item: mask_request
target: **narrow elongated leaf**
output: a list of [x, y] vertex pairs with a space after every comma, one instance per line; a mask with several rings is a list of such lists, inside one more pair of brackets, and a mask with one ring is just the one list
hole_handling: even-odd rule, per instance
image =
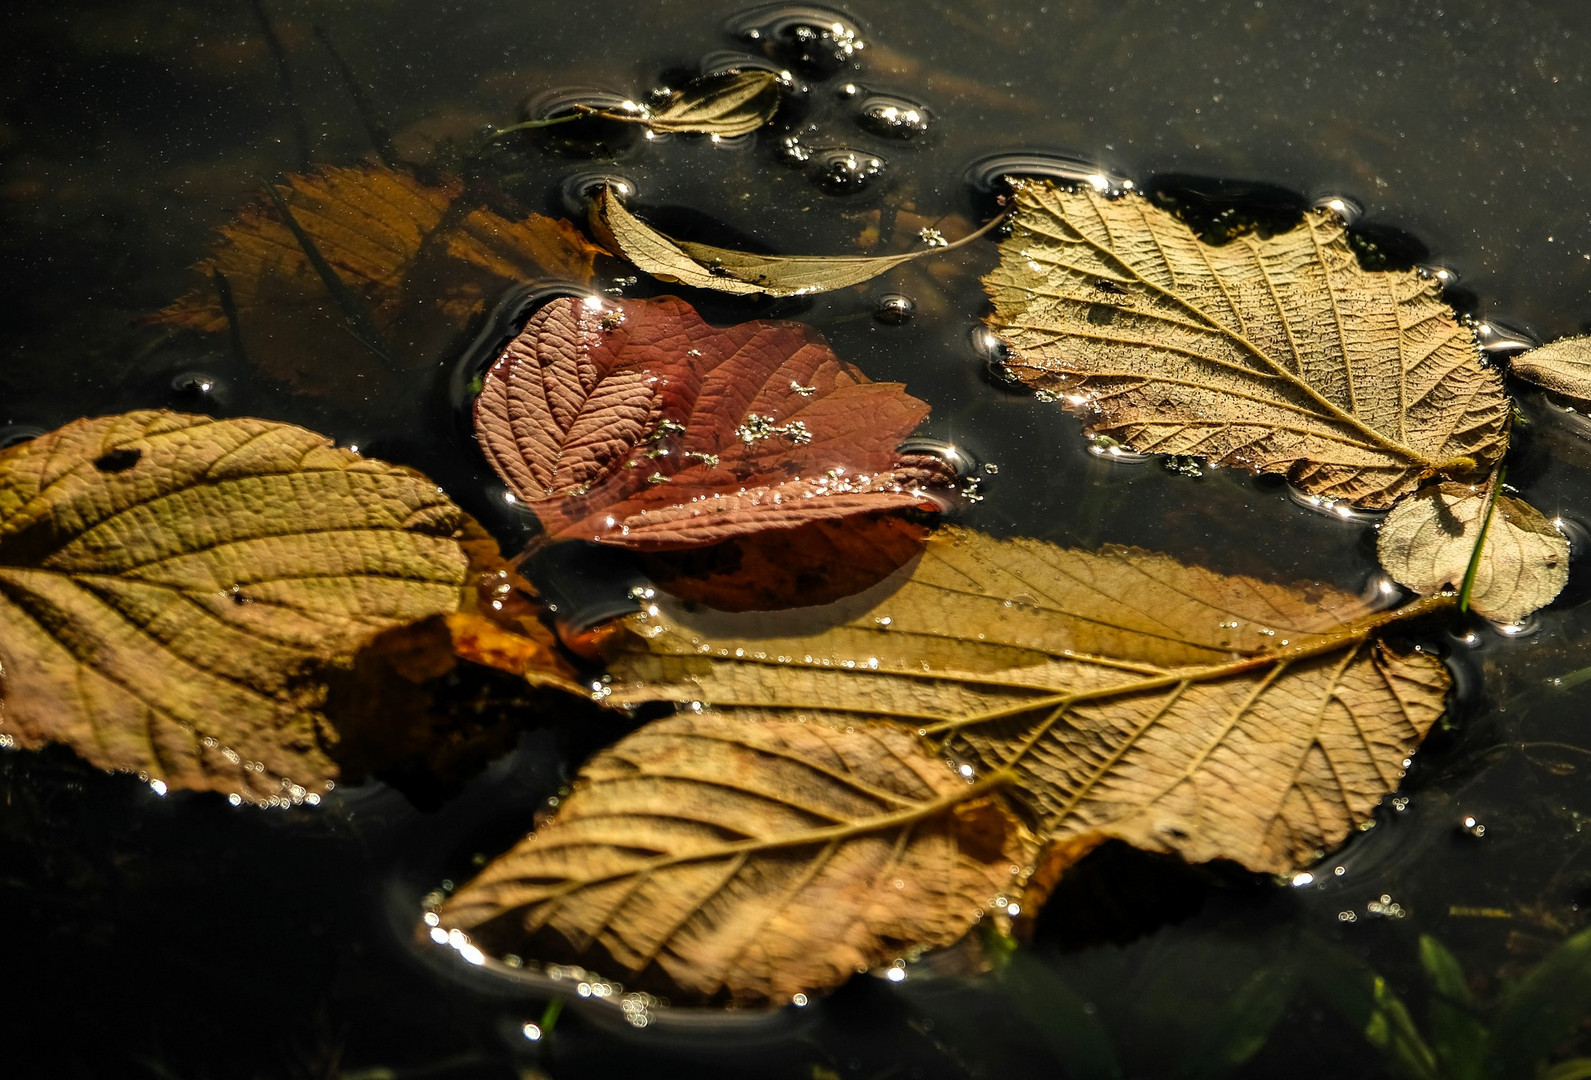
[[1113, 199], [1087, 188], [1073, 192], [1031, 181], [1019, 187], [1015, 231], [1001, 246], [1001, 264], [984, 279], [996, 309], [989, 324], [1012, 348], [1006, 366], [1014, 377], [1087, 413], [1087, 426], [1141, 452], [1195, 455], [1251, 471], [1283, 473], [1302, 490], [1369, 508], [1385, 508], [1436, 473], [1459, 478], [1489, 471], [1507, 445], [1509, 404], [1498, 373], [1483, 365], [1472, 333], [1441, 299], [1439, 284], [1410, 272], [1366, 272], [1355, 259], [1339, 216], [1317, 211], [1292, 231], [1266, 239], [1247, 234], [1218, 247], [1203, 243], [1175, 217], [1136, 194]]
[[[1567, 538], [1541, 513], [1522, 500], [1500, 495], [1486, 534], [1470, 595], [1470, 606], [1484, 616], [1502, 623], [1515, 623], [1552, 601], [1566, 584], [1570, 570]], [[1486, 489], [1446, 482], [1396, 506], [1382, 524], [1377, 543], [1379, 560], [1394, 580], [1424, 595], [1460, 585], [1480, 535], [1487, 504]]]
[[578, 961], [643, 986], [704, 1000], [786, 1001], [796, 994], [833, 988], [856, 972], [959, 939], [1009, 888], [1031, 854], [1028, 838], [1008, 811], [924, 750], [910, 730], [885, 723], [845, 729], [781, 718], [750, 724], [717, 715], [685, 715], [648, 725], [590, 761], [554, 820], [492, 863], [448, 901], [440, 913], [443, 929], [458, 928], [485, 950], [547, 961]]
[[[772, 118], [778, 107], [780, 77], [776, 72], [755, 69], [709, 76], [673, 93], [661, 107], [648, 110], [634, 119], [655, 131], [703, 134], [732, 137], [748, 134], [763, 126]], [[628, 119], [626, 115], [603, 113]]]
[[1591, 336], [1577, 336], [1558, 340], [1516, 356], [1510, 362], [1509, 369], [1513, 374], [1545, 388], [1583, 402], [1591, 401]]
[[519, 498], [531, 505], [553, 536], [654, 550], [714, 543], [740, 534], [875, 511], [937, 506], [922, 486], [932, 475], [900, 456], [897, 446], [928, 412], [898, 384], [870, 383], [800, 323], [762, 321], [715, 329], [677, 297], [651, 300], [556, 299], [539, 310], [486, 376], [475, 410], [477, 437], [493, 467]]
[[762, 255], [670, 238], [632, 215], [610, 187], [603, 189], [592, 207], [593, 229], [599, 238], [643, 271], [662, 280], [738, 295], [758, 294], [778, 297], [814, 294], [848, 287], [871, 279], [913, 260], [947, 251], [981, 237], [1004, 218], [998, 218], [956, 242], [894, 255], [860, 256]]
[[141, 412], [82, 421], [0, 453], [0, 736], [17, 748], [64, 742], [97, 767], [140, 772], [161, 785], [219, 791], [267, 802], [297, 801], [323, 790], [340, 775], [324, 705], [326, 666], [346, 663], [377, 632], [412, 621], [459, 612], [476, 586], [466, 545], [486, 538], [431, 482], [411, 471], [333, 448], [323, 436], [278, 422]]
[[[1372, 614], [1358, 598], [1321, 585], [1291, 588], [1205, 571], [1137, 550], [1074, 551], [1026, 540], [998, 541], [969, 532], [940, 530], [911, 571], [827, 610], [744, 617], [679, 610], [661, 600], [633, 620], [635, 636], [611, 665], [615, 701], [697, 700], [735, 716], [789, 715], [833, 722], [890, 719], [916, 725], [975, 769], [1011, 771], [1063, 863], [1108, 837], [1196, 861], [1228, 858], [1258, 871], [1289, 872], [1343, 841], [1398, 782], [1415, 747], [1442, 709], [1448, 678], [1439, 660], [1376, 641], [1377, 629], [1412, 612]], [[1415, 604], [1413, 614], [1445, 602]]]

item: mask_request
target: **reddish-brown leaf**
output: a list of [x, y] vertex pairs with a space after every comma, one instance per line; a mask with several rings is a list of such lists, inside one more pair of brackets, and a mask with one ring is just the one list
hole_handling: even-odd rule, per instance
[[614, 301], [558, 298], [538, 311], [486, 376], [475, 410], [476, 435], [493, 467], [518, 497], [530, 504], [554, 538], [594, 540], [648, 551], [709, 544], [757, 531], [892, 509], [936, 507], [924, 484], [932, 474], [903, 459], [896, 448], [929, 411], [898, 384], [869, 382], [806, 327], [792, 322], [757, 321], [716, 329], [679, 298]]

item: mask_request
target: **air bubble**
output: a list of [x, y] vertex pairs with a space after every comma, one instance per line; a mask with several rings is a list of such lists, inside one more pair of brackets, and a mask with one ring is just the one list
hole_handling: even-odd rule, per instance
[[178, 374], [172, 380], [171, 389], [184, 400], [185, 407], [194, 408], [205, 408], [218, 403], [224, 396], [225, 391], [221, 380], [209, 373], [191, 371]]
[[811, 74], [822, 76], [832, 75], [857, 59], [866, 46], [858, 26], [849, 16], [836, 9], [820, 5], [775, 3], [754, 8], [735, 16], [725, 24], [725, 31], [734, 38], [759, 48], [768, 56], [791, 64]]
[[1489, 355], [1507, 355], [1535, 348], [1542, 343], [1532, 335], [1521, 329], [1493, 321], [1486, 320], [1477, 322], [1474, 327], [1477, 340], [1482, 350]]
[[916, 304], [910, 297], [900, 294], [889, 294], [880, 298], [875, 308], [874, 319], [887, 325], [900, 325], [910, 321], [916, 312]]
[[560, 201], [566, 213], [583, 220], [588, 213], [590, 206], [604, 186], [611, 186], [622, 201], [634, 197], [638, 189], [636, 184], [628, 177], [614, 172], [598, 170], [583, 170], [571, 174], [560, 182], [559, 191]]
[[1363, 216], [1365, 208], [1356, 200], [1345, 195], [1330, 194], [1317, 197], [1311, 205], [1316, 210], [1334, 213], [1345, 225], [1351, 226]]
[[1457, 272], [1446, 267], [1422, 264], [1415, 267], [1416, 272], [1422, 277], [1438, 282], [1443, 289], [1455, 287], [1460, 282], [1461, 278]]
[[908, 140], [915, 139], [927, 133], [933, 117], [925, 106], [904, 97], [886, 94], [869, 94], [862, 97], [856, 108], [856, 122], [865, 130], [875, 135], [893, 139]]
[[15, 424], [0, 426], [0, 449], [24, 443], [47, 433], [46, 429], [30, 425]]
[[814, 165], [812, 176], [815, 183], [829, 194], [852, 194], [865, 189], [885, 170], [887, 163], [883, 158], [857, 149], [841, 147], [813, 153], [812, 158]]
[[1005, 153], [982, 158], [969, 165], [965, 172], [968, 184], [978, 196], [988, 196], [1003, 193], [1009, 189], [1009, 180], [1029, 178], [1051, 180], [1066, 186], [1087, 187], [1106, 195], [1116, 196], [1134, 189], [1134, 182], [1124, 175], [1087, 158], [1062, 154], [1032, 153]]
[[1290, 500], [1301, 507], [1338, 520], [1369, 525], [1377, 524], [1386, 517], [1386, 512], [1364, 510], [1353, 507], [1350, 502], [1304, 492], [1289, 484], [1287, 490]]
[[924, 437], [911, 437], [901, 444], [897, 450], [903, 455], [923, 455], [935, 458], [944, 464], [954, 475], [955, 482], [959, 483], [978, 478], [981, 471], [981, 460], [964, 447], [947, 441]]
[[1466, 815], [1461, 819], [1459, 827], [1461, 832], [1476, 839], [1482, 838], [1486, 835], [1487, 827], [1472, 815]]

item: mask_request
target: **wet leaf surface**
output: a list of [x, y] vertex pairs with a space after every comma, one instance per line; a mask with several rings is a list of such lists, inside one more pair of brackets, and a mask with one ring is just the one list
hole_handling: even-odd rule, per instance
[[645, 272], [662, 280], [737, 295], [798, 296], [836, 290], [868, 281], [912, 260], [945, 252], [983, 236], [1004, 218], [998, 218], [959, 240], [895, 255], [767, 255], [744, 252], [670, 238], [633, 215], [609, 186], [604, 188], [592, 208], [593, 230], [600, 240]]
[[392, 367], [431, 360], [491, 301], [509, 286], [528, 280], [563, 279], [582, 283], [590, 277], [596, 250], [568, 223], [532, 214], [513, 222], [483, 205], [455, 178], [428, 185], [406, 172], [371, 166], [327, 169], [293, 177], [223, 228], [215, 252], [196, 267], [203, 282], [155, 317], [156, 321], [209, 333], [230, 333], [251, 364], [308, 392], [327, 393], [391, 377]]
[[695, 1000], [788, 1002], [793, 995], [831, 989], [863, 969], [891, 963], [914, 950], [956, 942], [1015, 882], [1014, 873], [1030, 859], [1029, 839], [1010, 812], [926, 751], [910, 729], [883, 723], [841, 728], [779, 716], [748, 724], [732, 716], [681, 715], [645, 726], [589, 762], [554, 819], [495, 861], [447, 902], [440, 912], [443, 929], [462, 929], [479, 948], [543, 961], [576, 960], [633, 984]]
[[[62, 742], [100, 768], [138, 772], [167, 787], [220, 791], [254, 801], [297, 801], [324, 790], [341, 775], [325, 701], [328, 670], [345, 665], [375, 634], [406, 623], [470, 610], [482, 566], [466, 548], [491, 543], [435, 485], [414, 472], [333, 448], [323, 436], [289, 425], [254, 419], [215, 420], [158, 411], [80, 421], [0, 454], [0, 732], [21, 749]], [[435, 655], [452, 662], [446, 642]]]
[[[1544, 515], [1520, 499], [1500, 495], [1487, 532], [1468, 602], [1480, 614], [1499, 623], [1513, 624], [1552, 601], [1567, 583], [1570, 563], [1567, 539]], [[1486, 488], [1447, 483], [1400, 503], [1386, 518], [1378, 534], [1377, 549], [1382, 566], [1397, 582], [1424, 595], [1460, 586], [1480, 535], [1488, 500]]]
[[829, 610], [744, 617], [681, 609], [663, 601], [633, 620], [634, 637], [611, 663], [616, 703], [661, 699], [706, 702], [734, 717], [798, 716], [816, 724], [886, 719], [915, 725], [975, 771], [1009, 770], [1051, 846], [1050, 872], [1109, 837], [1196, 862], [1225, 858], [1264, 873], [1292, 871], [1342, 841], [1400, 781], [1407, 760], [1443, 707], [1449, 677], [1436, 657], [1378, 641], [1379, 628], [1447, 603], [1428, 599], [1400, 612], [1373, 614], [1358, 598], [1323, 585], [1285, 587], [1185, 566], [1163, 556], [1117, 547], [1094, 553], [952, 530], [937, 533], [914, 568]]
[[1507, 446], [1509, 402], [1497, 372], [1482, 366], [1474, 337], [1441, 299], [1439, 284], [1411, 272], [1367, 272], [1358, 265], [1341, 219], [1328, 211], [1312, 212], [1298, 228], [1267, 238], [1244, 234], [1219, 247], [1203, 243], [1177, 218], [1135, 194], [1111, 199], [1088, 188], [1072, 192], [1030, 181], [1018, 189], [1015, 232], [1001, 244], [1001, 264], [984, 279], [996, 309], [989, 323], [1014, 350], [1006, 365], [1014, 377], [1087, 413], [1088, 430], [1111, 436], [1135, 451], [1192, 455], [1257, 472], [1279, 472], [1307, 493], [1341, 499], [1366, 508], [1386, 508], [1435, 473], [1459, 478], [1488, 471]]
[[1511, 358], [1509, 370], [1514, 374], [1528, 381], [1581, 402], [1591, 402], [1591, 337], [1581, 336], [1561, 339]]
[[759, 321], [716, 329], [678, 298], [612, 301], [560, 297], [537, 311], [486, 376], [475, 409], [476, 436], [493, 467], [518, 498], [530, 505], [554, 538], [591, 540], [649, 551], [709, 544], [747, 533], [882, 510], [936, 507], [925, 486], [937, 474], [897, 453], [899, 445], [928, 411], [897, 384], [870, 383], [800, 323]]
[[771, 120], [778, 107], [780, 76], [774, 71], [756, 69], [707, 76], [674, 93], [659, 107], [648, 111], [639, 121], [655, 131], [714, 135], [722, 137], [733, 137], [751, 133]]

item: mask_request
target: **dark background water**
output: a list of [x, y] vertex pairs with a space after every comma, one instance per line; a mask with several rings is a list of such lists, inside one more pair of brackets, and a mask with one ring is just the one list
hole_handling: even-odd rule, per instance
[[[1086, 863], [1051, 905], [1034, 946], [1000, 978], [914, 975], [899, 987], [861, 978], [821, 1005], [763, 1019], [627, 1028], [614, 1012], [572, 1010], [540, 1046], [519, 1034], [546, 999], [409, 945], [421, 895], [509, 842], [605, 732], [571, 732], [559, 716], [534, 719], [518, 750], [446, 803], [421, 806], [376, 783], [316, 810], [263, 814], [99, 774], [62, 752], [0, 756], [0, 924], [6, 927], [0, 1055], [9, 1075], [231, 1077], [608, 1075], [634, 1072], [807, 1077], [1091, 1075], [1079, 1032], [1105, 1032], [1129, 1076], [1195, 1075], [1221, 1023], [1264, 1027], [1266, 1001], [1286, 1008], [1244, 1075], [1375, 1075], [1391, 1068], [1293, 972], [1320, 974], [1323, 951], [1382, 971], [1423, 1022], [1427, 991], [1415, 958], [1420, 933], [1452, 947], [1485, 1000], [1587, 922], [1591, 748], [1580, 672], [1591, 669], [1582, 564], [1565, 597], [1511, 639], [1480, 623], [1448, 640], [1467, 691], [1377, 822], [1301, 887], [1173, 868], [1109, 850]], [[582, 171], [624, 174], [652, 216], [698, 238], [794, 252], [851, 251], [873, 226], [896, 251], [911, 245], [916, 213], [956, 234], [988, 206], [968, 177], [991, 154], [1085, 157], [1142, 182], [1207, 193], [1221, 180], [1255, 184], [1251, 198], [1348, 196], [1366, 208], [1361, 227], [1402, 259], [1457, 271], [1456, 303], [1544, 339], [1578, 331], [1591, 319], [1589, 8], [1579, 3], [1084, 2], [1018, 5], [962, 0], [853, 7], [866, 47], [841, 71], [811, 71], [774, 129], [718, 147], [697, 139], [634, 140], [591, 158], [540, 140], [498, 165], [504, 185], [531, 207], [565, 214], [559, 185]], [[526, 527], [494, 510], [491, 477], [450, 413], [444, 386], [464, 343], [374, 389], [310, 395], [241, 366], [222, 343], [172, 337], [133, 323], [184, 291], [212, 233], [270, 177], [370, 157], [370, 135], [323, 39], [333, 44], [405, 158], [445, 157], [544, 92], [591, 85], [634, 96], [746, 44], [724, 30], [737, 4], [310, 3], [11, 3], [0, 20], [0, 265], [8, 301], [0, 328], [0, 437], [47, 430], [82, 415], [158, 406], [292, 420], [429, 472], [510, 541]], [[780, 304], [697, 299], [719, 321], [775, 314], [810, 321], [874, 379], [898, 379], [935, 407], [927, 430], [1000, 467], [969, 525], [1071, 543], [1136, 542], [1222, 569], [1364, 587], [1375, 574], [1370, 528], [1298, 506], [1280, 486], [1212, 471], [1199, 480], [1093, 457], [1069, 416], [991, 385], [972, 341], [993, 246], [979, 245], [850, 291]], [[1528, 392], [1509, 476], [1542, 511], [1591, 522], [1591, 428]], [[920, 139], [892, 140], [860, 127], [845, 83], [922, 102], [933, 121]], [[886, 163], [869, 183], [836, 195], [781, 152], [787, 135], [818, 152], [849, 147]], [[881, 296], [912, 294], [918, 315], [899, 327], [872, 318]], [[193, 371], [217, 381], [209, 396], [182, 389]]]

